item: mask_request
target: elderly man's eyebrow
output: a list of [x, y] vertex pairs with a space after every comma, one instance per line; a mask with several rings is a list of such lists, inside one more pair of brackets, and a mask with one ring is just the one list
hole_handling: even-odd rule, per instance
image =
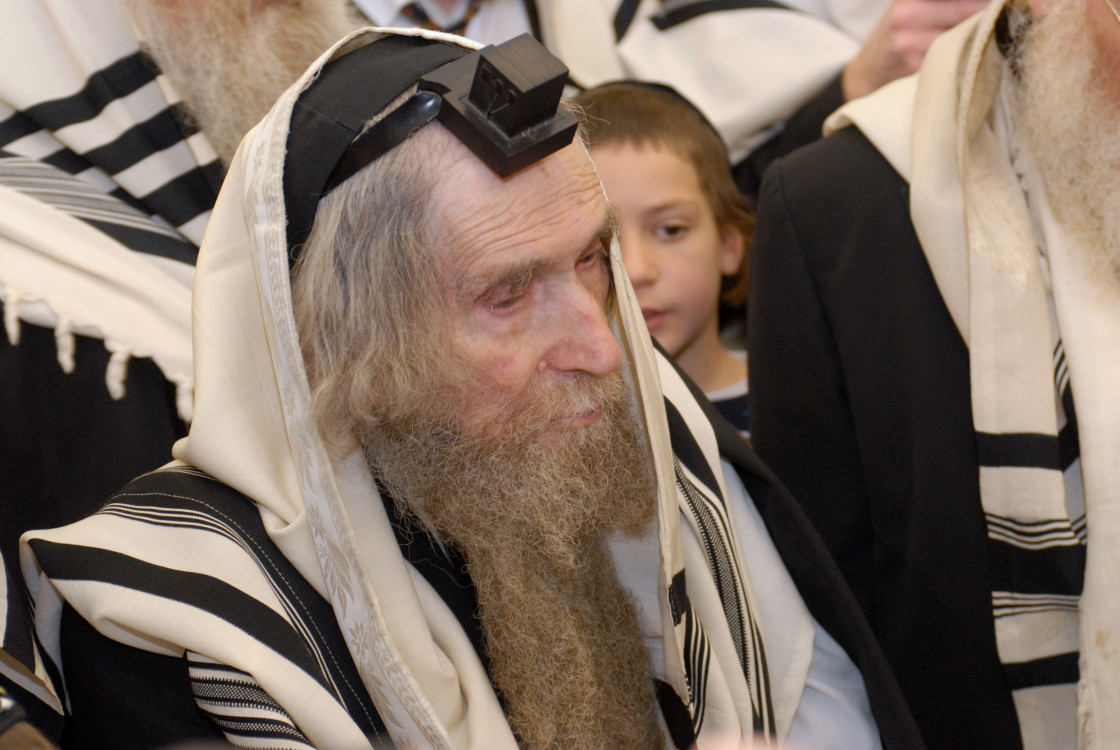
[[539, 259], [526, 259], [493, 270], [484, 276], [464, 277], [457, 284], [459, 296], [465, 300], [470, 300], [493, 293], [498, 290], [507, 290], [516, 291], [527, 287], [536, 271], [542, 264]]
[[516, 291], [527, 287], [536, 271], [543, 264], [537, 259], [530, 259], [500, 269], [485, 279], [482, 288], [484, 292], [493, 289], [508, 289]]
[[[540, 259], [531, 258], [502, 267], [483, 277], [463, 278], [458, 285], [459, 293], [462, 297], [472, 299], [496, 290], [520, 291], [528, 286], [537, 270], [544, 264]], [[590, 248], [597, 244], [601, 244], [604, 257], [608, 254], [612, 243], [618, 235], [616, 215], [612, 207], [608, 206], [606, 218], [591, 239], [584, 246]]]

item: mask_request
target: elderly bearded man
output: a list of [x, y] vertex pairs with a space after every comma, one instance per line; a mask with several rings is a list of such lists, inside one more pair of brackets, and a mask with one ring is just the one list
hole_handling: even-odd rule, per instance
[[857, 608], [811, 529], [730, 427], [713, 416], [651, 345], [616, 252], [610, 211], [570, 113], [556, 109], [566, 70], [528, 37], [479, 53], [455, 36], [366, 32], [345, 41], [280, 100], [240, 149], [221, 192], [200, 258], [195, 295], [196, 410], [189, 437], [176, 448], [177, 463], [132, 482], [96, 514], [67, 528], [27, 535], [24, 562], [49, 672], [60, 674], [75, 731], [103, 746], [145, 746], [218, 732], [247, 747], [281, 736], [288, 747], [359, 748], [386, 734], [401, 747], [538, 748], [702, 747], [725, 736], [789, 741], [805, 748], [914, 748], [922, 745]]
[[1120, 621], [1120, 516], [1120, 128], [1120, 18], [1109, 0], [1031, 0], [1031, 4], [1000, 2], [935, 45], [917, 77], [854, 105], [830, 124], [837, 133], [776, 167], [761, 201], [751, 300], [751, 412], [755, 446], [809, 512], [866, 610], [931, 746], [983, 748], [1114, 748], [1120, 741], [1120, 671], [1116, 667], [1116, 623]]

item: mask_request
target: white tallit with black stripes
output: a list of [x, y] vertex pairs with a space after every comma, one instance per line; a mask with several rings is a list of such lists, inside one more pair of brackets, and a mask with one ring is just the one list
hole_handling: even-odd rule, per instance
[[[890, 3], [884, 0], [486, 0], [461, 33], [483, 44], [499, 43], [519, 33], [531, 32], [570, 69], [571, 80], [583, 89], [626, 77], [663, 82], [686, 94], [709, 118], [727, 144], [734, 164], [781, 130], [788, 118], [825, 88], [855, 54]], [[400, 12], [406, 0], [355, 0], [355, 4], [377, 26], [410, 26], [413, 22]], [[438, 17], [433, 3], [423, 3]]]
[[184, 122], [177, 97], [149, 57], [142, 53], [131, 25], [117, 2], [89, 4], [72, 0], [15, 0], [5, 3], [0, 31], [0, 299], [4, 301], [6, 335], [13, 344], [18, 343], [20, 319], [56, 330], [59, 363], [68, 373], [73, 367], [73, 333], [103, 339], [113, 356], [106, 377], [110, 393], [118, 399], [123, 392], [128, 357], [151, 357], [178, 390], [179, 413], [188, 420], [191, 413], [191, 370], [189, 300], [194, 261], [221, 178], [222, 166], [206, 138]]
[[[87, 3], [80, 0], [13, 0], [4, 3], [0, 28], [0, 300], [3, 304], [4, 332], [11, 346], [19, 346], [23, 321], [54, 330], [59, 365], [67, 374], [75, 370], [75, 334], [102, 340], [111, 355], [104, 379], [111, 398], [123, 398], [130, 357], [150, 357], [176, 389], [179, 416], [189, 420], [193, 407], [190, 326], [190, 294], [197, 252], [223, 170], [206, 138], [185, 125], [175, 96], [140, 48], [130, 25], [116, 2]], [[0, 672], [53, 705], [44, 687], [27, 673], [35, 668], [34, 648], [24, 623], [23, 587], [6, 585], [0, 605], [0, 648], [10, 658], [0, 661]]]
[[[973, 413], [982, 503], [988, 527], [994, 625], [998, 649], [1014, 699], [1026, 748], [1112, 748], [1120, 738], [1120, 675], [1115, 660], [1120, 603], [1120, 297], [1094, 281], [1046, 201], [1040, 180], [1014, 130], [1010, 98], [1013, 80], [995, 37], [1004, 2], [996, 2], [984, 13], [945, 35], [931, 50], [919, 74], [837, 113], [829, 127], [857, 124], [911, 184], [911, 216], [941, 293], [969, 349]], [[898, 128], [899, 116], [912, 123], [910, 128]]]
[[[175, 457], [253, 499], [267, 535], [285, 559], [330, 605], [357, 672], [393, 740], [401, 747], [514, 749], [517, 745], [480, 660], [451, 610], [404, 559], [361, 451], [331, 456], [313, 428], [308, 387], [291, 307], [281, 169], [293, 103], [325, 57], [287, 93], [243, 143], [229, 171], [200, 256], [195, 291], [195, 415], [189, 437], [176, 446]], [[745, 556], [741, 521], [726, 505], [731, 496], [711, 426], [675, 370], [654, 352], [615, 246], [610, 262], [618, 299], [610, 314], [627, 357], [626, 376], [648, 428], [658, 486], [659, 520], [647, 543], [653, 564], [641, 568], [645, 589], [619, 574], [653, 624], [647, 638], [654, 672], [678, 696], [701, 746], [718, 736], [785, 738], [800, 704], [812, 656], [813, 626], [807, 611], [783, 607], [782, 659], [772, 658]], [[119, 496], [107, 509], [75, 525], [25, 536], [23, 564], [28, 587], [37, 593], [37, 622], [50, 659], [60, 658], [52, 636], [61, 595], [103, 634], [139, 648], [192, 655], [192, 672], [228, 668], [250, 674], [310, 744], [322, 747], [358, 747], [363, 732], [321, 680], [308, 678], [309, 671], [253, 644], [254, 622], [231, 629], [217, 599], [171, 601], [153, 588], [162, 576], [137, 577], [125, 586], [105, 586], [81, 572], [48, 582], [39, 574], [28, 546], [81, 545], [92, 555], [108, 551], [123, 570], [160, 568], [224, 581], [311, 640], [317, 639], [287, 595], [277, 598], [292, 582], [256, 562], [251, 549], [194, 512], [147, 511]], [[256, 747], [262, 740], [227, 732], [232, 742]], [[176, 505], [187, 500], [167, 491], [161, 503]]]

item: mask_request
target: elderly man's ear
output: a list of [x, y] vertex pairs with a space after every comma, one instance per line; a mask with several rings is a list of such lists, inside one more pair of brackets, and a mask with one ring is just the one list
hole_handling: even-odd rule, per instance
[[1049, 9], [1053, 0], [1028, 0], [1031, 11], [1035, 14], [1041, 16], [1045, 15]]

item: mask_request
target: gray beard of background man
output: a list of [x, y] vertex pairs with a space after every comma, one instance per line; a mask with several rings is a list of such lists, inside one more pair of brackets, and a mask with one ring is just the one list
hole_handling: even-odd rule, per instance
[[[587, 376], [547, 383], [543, 374], [524, 399], [496, 412], [476, 437], [446, 417], [447, 405], [465, 403], [470, 385], [436, 384], [412, 415], [385, 424], [364, 436], [368, 459], [405, 513], [413, 513], [464, 553], [477, 594], [492, 676], [508, 703], [511, 722], [524, 748], [652, 748], [661, 746], [649, 659], [640, 638], [634, 606], [619, 584], [604, 537], [614, 529], [636, 534], [648, 529], [657, 509], [652, 481], [643, 463], [646, 453], [619, 374], [600, 380]], [[595, 424], [558, 435], [546, 434], [549, 424], [568, 415], [584, 413], [593, 403], [604, 413]]]
[[222, 161], [228, 166], [243, 136], [260, 120], [277, 98], [329, 46], [359, 25], [348, 4], [340, 0], [205, 0], [190, 2], [151, 0], [124, 0], [126, 9], [143, 38], [142, 43], [174, 86], [193, 121], [205, 134]]
[[1069, 231], [1094, 277], [1120, 292], [1120, 72], [1099, 60], [1084, 4], [1068, 0], [1053, 3], [1045, 16], [1036, 18], [1020, 46], [1022, 76], [1018, 101], [1020, 125], [1032, 156], [1044, 180], [1046, 196], [1059, 222]]

